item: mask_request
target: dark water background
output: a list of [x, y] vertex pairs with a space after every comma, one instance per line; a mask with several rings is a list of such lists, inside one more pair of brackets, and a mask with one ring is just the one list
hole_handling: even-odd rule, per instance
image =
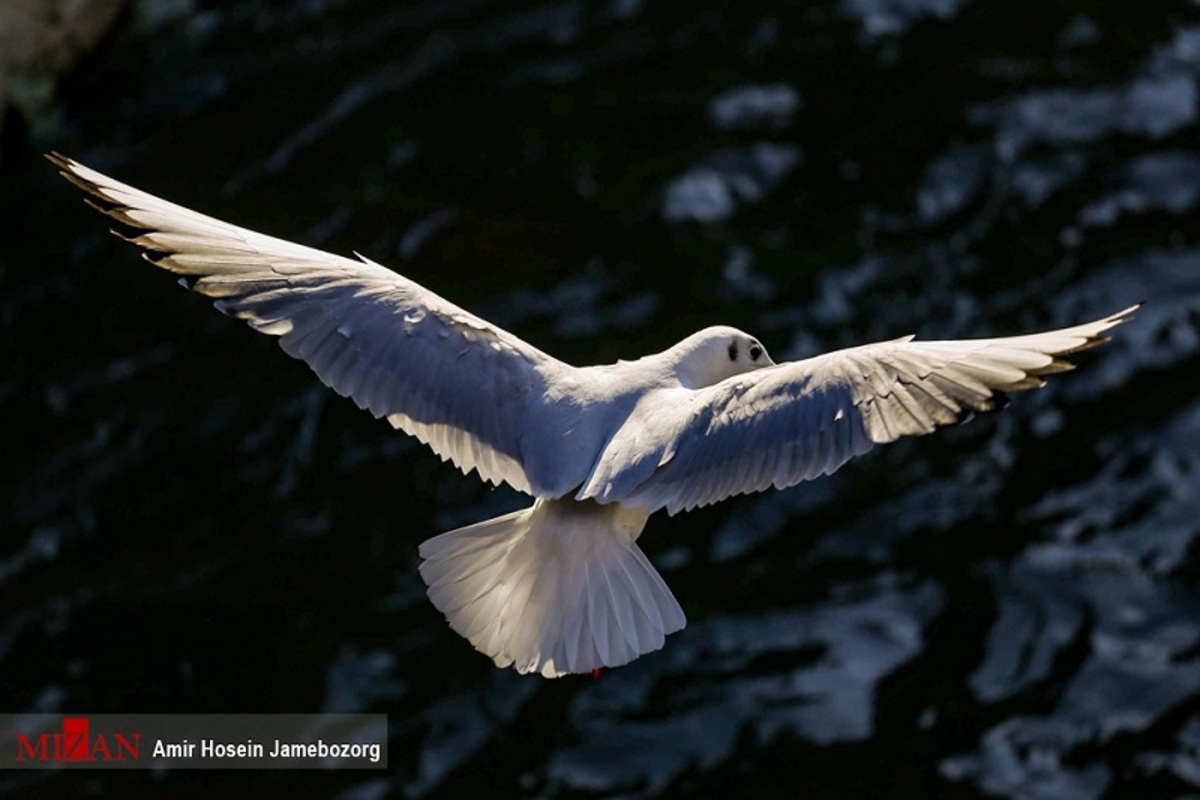
[[[224, 4], [140, 3], [61, 88], [53, 112], [34, 127], [8, 120], [0, 177], [0, 704], [5, 712], [366, 711], [390, 715], [390, 773], [186, 772], [0, 774], [0, 791], [21, 796], [214, 796], [221, 791], [324, 796], [700, 796], [1113, 798], [1200, 794], [1200, 12], [1194, 4], [911, 0], [697, 3], [320, 0]], [[489, 490], [321, 387], [305, 367], [146, 266], [39, 156], [53, 148], [146, 189], [241, 224], [343, 253], [362, 251], [570, 362], [595, 363], [657, 351], [704, 324], [731, 323], [757, 334], [779, 360], [912, 332], [927, 338], [1017, 333], [1092, 319], [1143, 299], [1149, 305], [1077, 371], [968, 426], [877, 450], [822, 481], [651, 522], [642, 540], [691, 620], [662, 650], [600, 677], [547, 681], [496, 669], [450, 630], [422, 594], [415, 546], [434, 533], [521, 505], [514, 493]]]

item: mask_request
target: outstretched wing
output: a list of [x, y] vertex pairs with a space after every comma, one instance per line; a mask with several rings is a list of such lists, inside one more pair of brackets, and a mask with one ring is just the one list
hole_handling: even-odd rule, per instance
[[465, 311], [402, 276], [368, 260], [356, 261], [243, 229], [165, 201], [56, 154], [49, 158], [63, 170], [63, 175], [101, 202], [91, 204], [124, 224], [145, 232], [130, 240], [146, 249], [150, 263], [180, 275], [188, 288], [215, 299], [219, 310], [247, 321], [255, 329], [276, 337], [287, 354], [305, 361], [326, 385], [421, 441], [468, 473], [475, 468], [485, 480], [541, 496], [544, 482], [524, 469], [520, 444], [530, 408], [542, 398], [546, 382], [569, 367], [510, 334]]
[[690, 403], [676, 403], [678, 419], [656, 419], [656, 428], [672, 431], [673, 440], [663, 448], [672, 456], [625, 496], [596, 496], [602, 502], [617, 500], [653, 510], [664, 507], [671, 513], [713, 503], [733, 495], [785, 487], [834, 471], [851, 458], [902, 436], [922, 435], [961, 421], [971, 413], [992, 410], [1003, 401], [1004, 393], [1043, 386], [1043, 376], [1074, 368], [1060, 357], [1107, 342], [1101, 334], [1130, 318], [1137, 305], [1095, 322], [1055, 331], [1017, 337], [953, 341], [912, 341], [912, 337], [837, 351], [803, 361], [782, 364], [731, 378], [699, 392]]

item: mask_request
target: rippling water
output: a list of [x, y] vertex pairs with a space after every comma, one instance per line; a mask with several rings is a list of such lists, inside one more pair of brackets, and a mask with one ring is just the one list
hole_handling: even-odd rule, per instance
[[[99, 52], [62, 85], [50, 118], [5, 130], [0, 195], [6, 233], [0, 261], [0, 695], [4, 711], [372, 711], [390, 715], [391, 774], [88, 773], [0, 775], [0, 791], [67, 795], [219, 791], [229, 786], [362, 798], [438, 795], [694, 795], [753, 788], [790, 796], [1088, 798], [1200, 793], [1200, 453], [1200, 12], [1192, 3], [1073, 5], [935, 0], [856, 0], [698, 10], [693, 3], [304, 0], [229, 5], [185, 1], [136, 5]], [[877, 450], [825, 480], [651, 523], [643, 539], [691, 620], [662, 650], [600, 677], [546, 681], [497, 670], [453, 633], [423, 596], [415, 546], [434, 533], [521, 505], [511, 492], [490, 491], [320, 387], [308, 370], [143, 264], [39, 157], [49, 148], [230, 221], [344, 253], [362, 251], [567, 360], [591, 364], [658, 350], [704, 324], [731, 323], [759, 335], [779, 360], [912, 332], [927, 338], [1014, 333], [1094, 318], [1143, 299], [1148, 306], [1075, 372], [971, 425]]]

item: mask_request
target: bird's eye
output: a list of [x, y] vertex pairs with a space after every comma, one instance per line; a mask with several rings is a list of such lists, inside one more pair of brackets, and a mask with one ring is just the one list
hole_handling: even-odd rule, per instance
[[728, 349], [728, 354], [731, 361], [737, 361], [738, 348], [736, 342], [734, 342], [729, 344]]
[[762, 355], [763, 351], [762, 347], [756, 342], [752, 343], [749, 349], [749, 353], [752, 360], [756, 360]]

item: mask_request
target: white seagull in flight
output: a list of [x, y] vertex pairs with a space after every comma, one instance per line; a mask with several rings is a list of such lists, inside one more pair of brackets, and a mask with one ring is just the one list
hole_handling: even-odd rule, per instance
[[1004, 393], [1040, 387], [1044, 376], [1072, 368], [1062, 357], [1106, 342], [1105, 332], [1130, 318], [1137, 305], [1085, 325], [1023, 336], [955, 341], [916, 341], [910, 336], [776, 365], [756, 338], [729, 326], [707, 327], [660, 353], [610, 365], [572, 367], [367, 258], [352, 260], [238, 227], [160, 199], [56, 154], [49, 156], [67, 178], [97, 199], [96, 208], [143, 233], [133, 239], [153, 265], [180, 275], [187, 288], [215, 299], [217, 308], [274, 337], [288, 354], [307, 363], [325, 385], [423, 442], [463, 471], [533, 496], [531, 507], [433, 537], [419, 548], [429, 597], [457, 632], [501, 666], [552, 677], [621, 665], [663, 646], [664, 637], [685, 627], [685, 616], [665, 583], [635, 542], [651, 513], [664, 508], [670, 515], [741, 494], [786, 487], [830, 473], [874, 445], [929, 432], [1002, 404]]

